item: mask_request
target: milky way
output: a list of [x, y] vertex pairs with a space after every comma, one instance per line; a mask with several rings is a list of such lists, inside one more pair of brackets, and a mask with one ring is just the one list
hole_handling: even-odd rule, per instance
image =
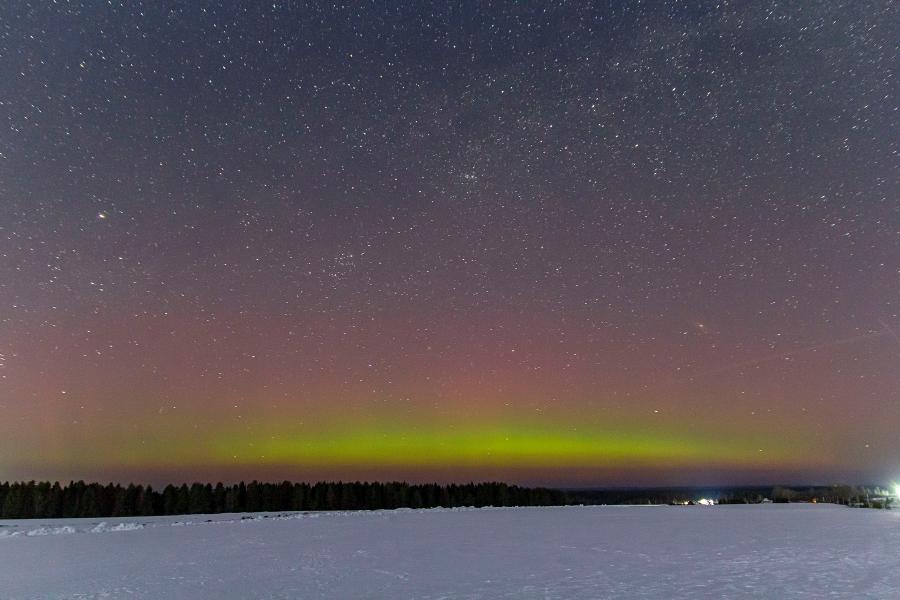
[[900, 475], [900, 191], [897, 4], [886, 1], [720, 2], [351, 3], [13, 2], [0, 6], [0, 478], [160, 480], [253, 478], [482, 479], [568, 484], [882, 481]]

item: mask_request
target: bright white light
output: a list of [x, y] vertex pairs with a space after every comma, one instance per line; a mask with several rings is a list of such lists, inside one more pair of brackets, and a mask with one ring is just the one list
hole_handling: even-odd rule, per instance
[[900, 498], [900, 484], [895, 484], [893, 488], [893, 496], [895, 497]]
[[715, 500], [711, 499], [703, 498], [698, 501], [699, 506], [700, 505], [705, 506], [711, 506], [715, 505]]

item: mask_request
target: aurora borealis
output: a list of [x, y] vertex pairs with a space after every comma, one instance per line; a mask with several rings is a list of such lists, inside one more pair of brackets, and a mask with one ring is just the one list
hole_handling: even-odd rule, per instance
[[161, 482], [201, 479], [338, 479], [481, 480], [578, 485], [879, 481], [900, 477], [900, 167], [898, 163], [898, 7], [889, 1], [711, 2], [362, 3], [86, 2], [5, 2], [0, 9], [0, 479], [108, 479]]

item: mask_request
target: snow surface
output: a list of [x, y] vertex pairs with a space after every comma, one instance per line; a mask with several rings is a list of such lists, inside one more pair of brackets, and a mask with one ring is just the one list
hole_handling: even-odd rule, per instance
[[756, 505], [703, 507], [595, 507], [402, 510], [368, 512], [240, 514], [149, 518], [0, 521], [0, 599], [94, 598], [332, 598], [449, 599], [472, 598], [900, 598], [900, 511], [853, 509], [830, 505]]

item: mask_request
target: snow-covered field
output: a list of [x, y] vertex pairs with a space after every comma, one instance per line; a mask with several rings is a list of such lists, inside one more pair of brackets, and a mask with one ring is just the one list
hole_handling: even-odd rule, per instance
[[900, 598], [900, 511], [852, 509], [828, 505], [760, 505], [703, 507], [593, 507], [433, 510], [335, 513], [228, 515], [143, 518], [0, 521], [0, 598], [292, 598], [387, 598], [391, 599], [512, 598]]

